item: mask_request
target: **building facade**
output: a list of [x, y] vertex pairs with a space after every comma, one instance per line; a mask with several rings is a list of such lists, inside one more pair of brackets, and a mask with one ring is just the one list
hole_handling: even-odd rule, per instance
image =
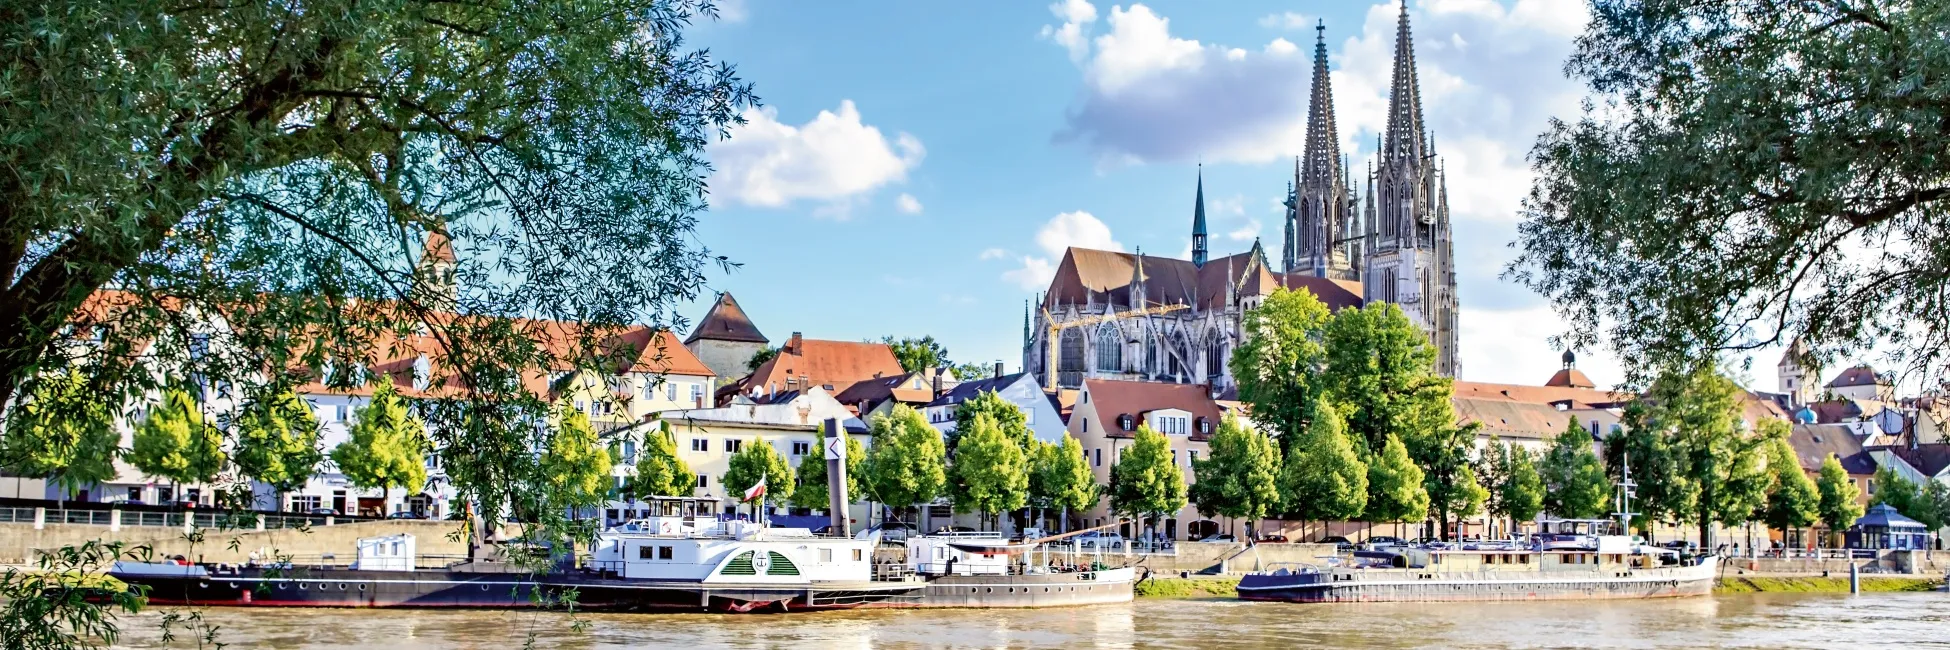
[[744, 376], [751, 371], [749, 364], [752, 358], [767, 347], [769, 341], [755, 326], [739, 304], [728, 292], [721, 292], [712, 307], [684, 341], [684, 346], [718, 377], [732, 379]]
[[1050, 393], [1045, 392], [1029, 373], [1017, 373], [984, 379], [963, 382], [925, 405], [923, 410], [929, 422], [946, 436], [953, 434], [957, 427], [955, 415], [961, 404], [985, 392], [995, 392], [1004, 400], [1016, 405], [1024, 414], [1026, 425], [1038, 441], [1060, 445], [1066, 430], [1066, 426]]

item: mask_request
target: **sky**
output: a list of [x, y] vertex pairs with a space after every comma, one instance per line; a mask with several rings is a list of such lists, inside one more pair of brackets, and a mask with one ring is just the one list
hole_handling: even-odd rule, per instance
[[[1316, 24], [1324, 24], [1341, 146], [1358, 170], [1366, 167], [1384, 123], [1399, 5], [1361, 1], [1158, 0], [1123, 5], [1081, 0], [963, 3], [721, 1], [722, 20], [696, 25], [687, 38], [738, 68], [763, 101], [727, 139], [712, 145], [711, 207], [696, 232], [700, 243], [742, 265], [729, 273], [713, 270], [707, 292], [730, 291], [775, 345], [791, 335], [843, 340], [933, 335], [957, 362], [1001, 362], [1018, 369], [1025, 303], [1046, 285], [1067, 245], [1188, 257], [1196, 178], [1203, 173], [1214, 256], [1244, 251], [1259, 237], [1276, 259], [1286, 187], [1303, 144]], [[1513, 255], [1519, 206], [1532, 178], [1524, 157], [1551, 117], [1576, 117], [1585, 90], [1561, 69], [1588, 17], [1583, 0], [1409, 0], [1426, 119], [1448, 177], [1461, 307], [1461, 379], [1539, 385], [1561, 365], [1549, 338], [1566, 327], [1540, 296], [1498, 277]], [[1619, 363], [1604, 350], [1580, 350], [1579, 367], [1603, 386], [1623, 379]], [[1754, 388], [1773, 389], [1773, 357], [1763, 352]], [[693, 322], [708, 309], [708, 296], [683, 310]]]

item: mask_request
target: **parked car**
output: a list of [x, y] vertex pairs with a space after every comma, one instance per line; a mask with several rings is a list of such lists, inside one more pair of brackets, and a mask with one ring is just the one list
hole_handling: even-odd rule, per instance
[[1365, 545], [1372, 550], [1378, 549], [1402, 547], [1406, 544], [1401, 538], [1390, 536], [1377, 536], [1369, 539]]
[[425, 517], [420, 514], [407, 511], [393, 513], [386, 518], [389, 519], [398, 520], [409, 519], [424, 519]]
[[1114, 549], [1121, 550], [1127, 545], [1122, 535], [1112, 532], [1094, 531], [1074, 537], [1078, 549]]
[[1289, 539], [1283, 535], [1272, 534], [1274, 535], [1264, 535], [1260, 537], [1258, 541], [1261, 543], [1289, 543]]
[[917, 535], [913, 526], [903, 522], [883, 522], [864, 529], [855, 535], [856, 539], [870, 539], [874, 533], [879, 533], [880, 542], [884, 544], [891, 543], [903, 543], [910, 537]]
[[332, 508], [324, 507], [318, 507], [310, 510], [308, 514], [313, 515], [318, 515], [335, 516], [340, 514], [338, 511]]
[[1215, 534], [1196, 541], [1204, 543], [1229, 543], [1237, 541], [1235, 536], [1230, 534]]

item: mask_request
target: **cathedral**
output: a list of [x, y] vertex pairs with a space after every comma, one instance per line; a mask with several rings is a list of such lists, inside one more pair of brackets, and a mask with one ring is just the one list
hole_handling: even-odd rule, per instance
[[1376, 162], [1367, 169], [1365, 193], [1358, 193], [1336, 129], [1323, 25], [1317, 34], [1305, 145], [1288, 189], [1279, 263], [1271, 263], [1258, 240], [1247, 252], [1211, 259], [1201, 170], [1192, 207], [1191, 260], [1079, 248], [1068, 248], [1048, 289], [1024, 316], [1023, 367], [1050, 387], [1075, 388], [1086, 378], [1209, 384], [1216, 395], [1235, 389], [1228, 361], [1242, 337], [1242, 316], [1277, 288], [1309, 291], [1334, 310], [1380, 301], [1397, 304], [1429, 336], [1437, 351], [1436, 371], [1456, 375], [1458, 306], [1446, 185], [1423, 120], [1408, 13], [1405, 5], [1399, 19], [1386, 131], [1378, 143]]

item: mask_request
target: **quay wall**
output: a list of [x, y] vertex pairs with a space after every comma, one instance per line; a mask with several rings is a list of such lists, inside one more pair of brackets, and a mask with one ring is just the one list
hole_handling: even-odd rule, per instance
[[210, 562], [243, 563], [251, 552], [262, 549], [296, 558], [316, 558], [329, 554], [342, 563], [354, 558], [356, 539], [404, 533], [414, 534], [419, 556], [466, 556], [466, 539], [450, 540], [449, 535], [461, 529], [459, 521], [384, 520], [312, 527], [308, 529], [233, 530], [201, 529], [202, 541], [192, 544], [182, 527], [123, 527], [118, 531], [102, 525], [64, 524], [0, 523], [0, 565], [32, 563], [36, 550], [49, 550], [96, 541], [152, 546], [157, 557], [178, 555]]

